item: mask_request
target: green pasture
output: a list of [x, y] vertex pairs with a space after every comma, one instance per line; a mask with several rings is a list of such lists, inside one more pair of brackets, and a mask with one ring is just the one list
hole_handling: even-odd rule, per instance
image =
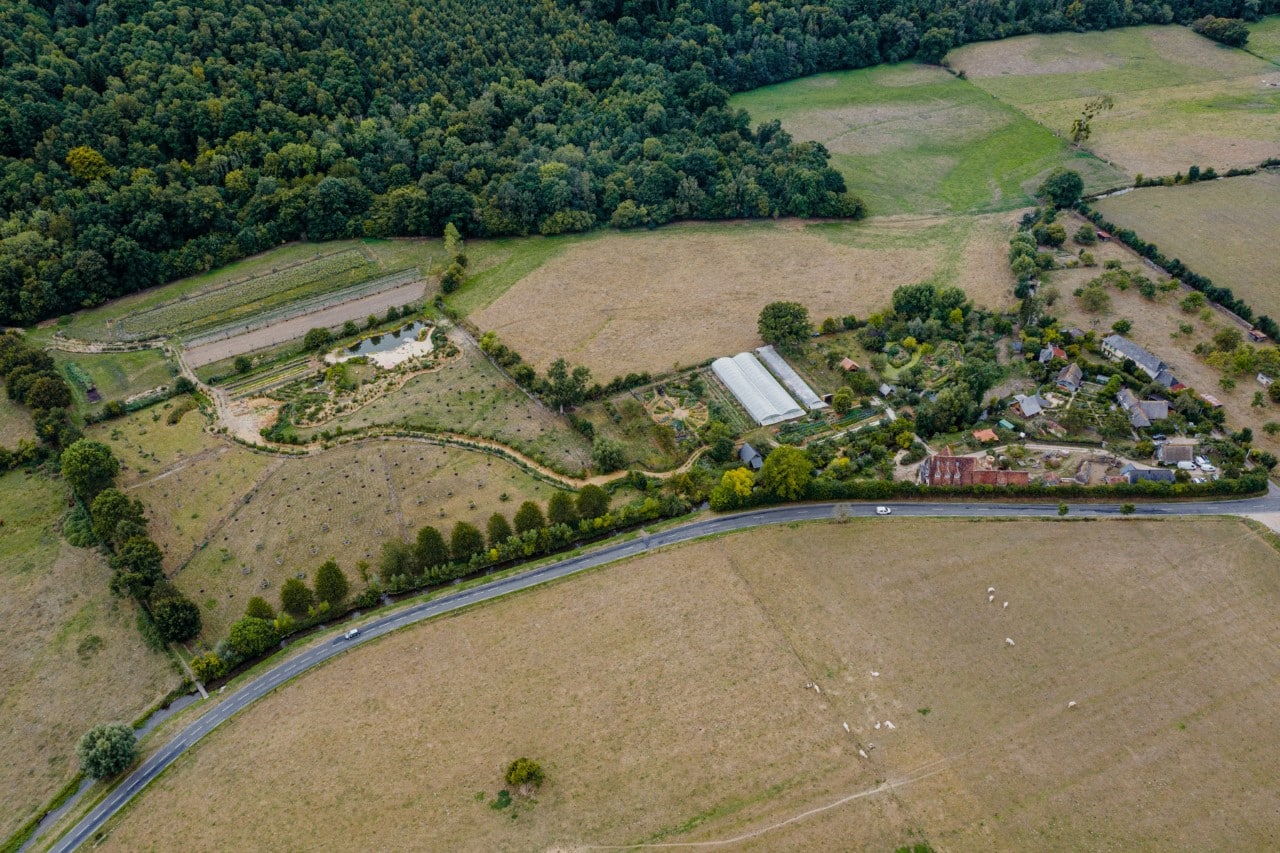
[[873, 214], [929, 212], [979, 212], [1012, 209], [1031, 203], [1031, 193], [1042, 177], [1055, 167], [1067, 166], [1081, 172], [1090, 190], [1100, 190], [1122, 183], [1123, 176], [1084, 152], [1072, 152], [1063, 140], [975, 86], [938, 68], [906, 64], [813, 76], [736, 95], [732, 105], [749, 110], [754, 125], [777, 118], [795, 138], [819, 141], [831, 151], [833, 164], [843, 174], [850, 189], [864, 196]]
[[1251, 25], [1249, 39], [1245, 49], [1250, 52], [1273, 63], [1280, 64], [1280, 15], [1273, 15]]
[[[170, 383], [175, 371], [162, 351], [153, 349], [128, 352], [90, 354], [55, 351], [52, 354], [58, 367], [72, 388], [76, 404], [82, 409], [114, 400], [121, 401], [130, 396]], [[86, 383], [96, 386], [102, 398], [98, 404], [89, 404]]]

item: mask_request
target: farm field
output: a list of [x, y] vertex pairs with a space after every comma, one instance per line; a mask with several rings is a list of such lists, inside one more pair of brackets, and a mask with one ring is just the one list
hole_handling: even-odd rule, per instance
[[864, 197], [873, 215], [932, 212], [966, 213], [1005, 210], [1034, 204], [1033, 190], [1050, 170], [1061, 165], [1079, 171], [1085, 179], [1087, 192], [1098, 192], [1124, 184], [1124, 175], [1088, 153], [1070, 150], [1065, 141], [977, 87], [939, 67], [911, 63], [820, 75], [758, 89], [734, 97], [731, 105], [748, 110], [754, 124], [777, 119], [795, 139], [821, 142], [832, 154], [832, 165], [843, 174], [850, 189]]
[[1087, 99], [1103, 94], [1113, 96], [1115, 108], [1096, 117], [1088, 149], [1132, 175], [1172, 175], [1194, 165], [1219, 169], [1255, 165], [1270, 157], [1280, 156], [1280, 140], [1275, 133], [1280, 107], [1280, 68], [1244, 51], [1223, 47], [1181, 26], [1124, 28], [1103, 32], [1039, 35], [968, 45], [948, 55], [950, 65], [965, 72], [968, 79], [1001, 101], [1013, 105], [1064, 138]]
[[457, 331], [451, 336], [461, 353], [432, 371], [410, 378], [398, 391], [385, 395], [359, 409], [339, 416], [318, 427], [297, 430], [305, 440], [340, 426], [347, 431], [378, 425], [401, 425], [415, 430], [457, 432], [494, 440], [550, 465], [570, 471], [581, 471], [590, 464], [590, 442], [569, 427], [567, 421], [526, 394], [486, 359], [473, 341]]
[[[484, 532], [489, 515], [501, 511], [510, 521], [522, 501], [535, 500], [544, 507], [554, 488], [512, 464], [484, 453], [408, 440], [377, 440], [335, 448], [309, 458], [275, 460], [255, 469], [259, 479], [232, 498], [230, 516], [211, 534], [209, 544], [173, 577], [176, 584], [202, 607], [205, 640], [211, 643], [224, 636], [230, 623], [241, 617], [249, 599], [258, 594], [277, 607], [283, 581], [301, 572], [310, 575], [327, 559], [335, 559], [351, 579], [354, 594], [365, 588], [356, 564], [363, 559], [376, 568], [382, 543], [398, 535], [412, 541], [420, 527], [431, 523], [447, 537], [457, 521], [468, 521]], [[230, 471], [223, 476], [242, 484], [247, 478]]]
[[13, 401], [9, 400], [7, 396], [0, 397], [0, 437], [0, 444], [12, 450], [20, 440], [35, 440], [35, 435], [34, 423], [29, 410]]
[[0, 623], [5, 626], [4, 654], [0, 654], [0, 796], [0, 838], [7, 838], [79, 771], [73, 746], [83, 732], [98, 722], [119, 720], [129, 723], [176, 686], [178, 679], [165, 656], [147, 649], [135, 628], [135, 605], [108, 592], [109, 569], [105, 559], [94, 549], [72, 548], [59, 534], [59, 522], [66, 509], [65, 487], [40, 476], [14, 471], [0, 476], [0, 613]]
[[961, 287], [979, 304], [1000, 308], [1011, 304], [1013, 282], [1005, 255], [1013, 227], [1009, 214], [978, 217], [877, 218], [858, 223], [753, 223], [674, 225], [653, 232], [611, 233], [578, 243], [531, 272], [471, 319], [483, 330], [492, 330], [540, 371], [558, 357], [589, 366], [598, 381], [641, 370], [659, 374], [759, 345], [756, 320], [763, 305], [781, 298], [805, 303], [812, 317], [864, 315], [884, 308], [897, 286], [924, 281]]
[[1157, 244], [1167, 256], [1179, 258], [1192, 269], [1211, 278], [1216, 285], [1228, 287], [1261, 314], [1280, 317], [1280, 256], [1275, 247], [1275, 238], [1280, 232], [1280, 172], [1264, 171], [1253, 175], [1175, 187], [1146, 188], [1095, 202], [1095, 207], [1116, 225], [1130, 228], [1144, 239]]
[[1250, 33], [1248, 42], [1245, 49], [1274, 63], [1280, 64], [1280, 15], [1272, 15], [1250, 25]]
[[[109, 401], [122, 401], [131, 396], [171, 383], [174, 375], [170, 362], [161, 350], [150, 349], [130, 352], [119, 352], [95, 354], [66, 352], [55, 350], [51, 353], [60, 370], [71, 386], [76, 405], [83, 411], [97, 408]], [[90, 403], [86, 393], [86, 383], [95, 385], [101, 397], [99, 403]]]
[[347, 240], [320, 244], [295, 243], [194, 276], [117, 299], [99, 308], [76, 313], [62, 332], [69, 337], [97, 340], [177, 334], [194, 334], [209, 327], [232, 322], [306, 298], [313, 298], [415, 266], [426, 276], [443, 257], [440, 240]]
[[[339, 839], [360, 848], [529, 849], [721, 841], [745, 836], [736, 849], [885, 849], [926, 839], [938, 849], [1156, 848], [1273, 847], [1278, 745], [1266, 735], [1277, 698], [1276, 551], [1239, 521], [1206, 519], [1193, 522], [994, 523], [871, 520], [751, 532], [669, 551], [407, 630], [304, 676], [225, 725], [153, 785], [116, 824], [103, 847], [140, 850], [179, 836], [194, 850], [245, 847], [268, 835], [311, 849]], [[548, 777], [535, 802], [491, 809], [505, 763], [519, 754], [541, 761]], [[1011, 605], [987, 604], [988, 585]], [[244, 755], [255, 755], [255, 772], [244, 774]]]

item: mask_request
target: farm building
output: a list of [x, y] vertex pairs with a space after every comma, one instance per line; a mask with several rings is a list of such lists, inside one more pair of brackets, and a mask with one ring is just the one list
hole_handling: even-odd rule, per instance
[[1268, 338], [1266, 334], [1257, 329], [1250, 329], [1248, 332], [1248, 336], [1251, 341], [1257, 343], [1267, 342]]
[[919, 479], [922, 484], [936, 486], [954, 486], [987, 485], [996, 486], [1025, 485], [1029, 484], [1029, 473], [1025, 471], [999, 470], [980, 464], [976, 458], [967, 456], [958, 457], [954, 455], [949, 447], [939, 453], [928, 457], [919, 467]]
[[1077, 363], [1072, 363], [1061, 370], [1058, 374], [1056, 380], [1056, 387], [1068, 393], [1074, 393], [1080, 390], [1083, 380], [1083, 375], [1082, 370]]
[[1104, 338], [1101, 343], [1102, 352], [1115, 361], [1132, 360], [1137, 367], [1161, 385], [1175, 391], [1180, 390], [1185, 387], [1173, 374], [1168, 365], [1156, 356], [1137, 344], [1119, 335], [1113, 334]]
[[1055, 345], [1046, 345], [1038, 354], [1038, 362], [1045, 365], [1055, 359], [1066, 359], [1066, 351]]
[[1027, 395], [1017, 394], [1011, 407], [1020, 417], [1031, 418], [1040, 414], [1049, 407], [1049, 402], [1037, 395]]
[[759, 358], [801, 404], [811, 411], [826, 408], [827, 404], [816, 394], [808, 384], [775, 349], [771, 344], [756, 349]]
[[1116, 395], [1116, 400], [1129, 417], [1131, 425], [1136, 428], [1147, 428], [1155, 421], [1167, 419], [1169, 412], [1169, 405], [1167, 401], [1159, 400], [1150, 400], [1140, 401], [1130, 389], [1122, 388]]
[[1148, 469], [1140, 468], [1130, 462], [1121, 469], [1120, 474], [1129, 484], [1134, 484], [1140, 481], [1160, 482], [1171, 483], [1175, 481], [1175, 475], [1172, 470], [1162, 469]]
[[840, 361], [839, 365], [842, 370], [846, 372], [855, 372], [860, 369], [859, 365], [854, 361], [847, 357], [845, 357]]
[[750, 352], [743, 352], [731, 358], [723, 357], [713, 361], [712, 370], [744, 407], [752, 418], [761, 425], [769, 425], [803, 416], [804, 411]]
[[1193, 441], [1189, 442], [1185, 440], [1172, 440], [1164, 443], [1157, 448], [1156, 457], [1159, 462], [1169, 465], [1175, 465], [1181, 462], [1189, 463], [1194, 461], [1196, 445]]
[[763, 456], [753, 446], [748, 443], [744, 443], [738, 454], [739, 459], [748, 467], [752, 470], [757, 471], [761, 469], [763, 465]]

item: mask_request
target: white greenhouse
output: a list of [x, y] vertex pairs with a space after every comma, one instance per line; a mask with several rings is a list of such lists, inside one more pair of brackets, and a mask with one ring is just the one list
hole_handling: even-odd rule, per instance
[[806, 409], [813, 410], [827, 408], [827, 404], [817, 395], [807, 383], [775, 349], [771, 344], [756, 349], [756, 353], [773, 374], [782, 382], [791, 393]]
[[723, 357], [713, 362], [712, 368], [715, 373], [741, 403], [753, 419], [762, 425], [769, 425], [803, 416], [804, 411], [777, 381], [750, 352], [743, 352], [731, 358]]

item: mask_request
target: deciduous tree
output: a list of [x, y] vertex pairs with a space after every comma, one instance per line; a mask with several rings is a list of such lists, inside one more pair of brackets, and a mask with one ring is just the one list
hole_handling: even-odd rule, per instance
[[99, 442], [81, 438], [62, 451], [61, 466], [64, 478], [80, 498], [87, 503], [92, 501], [97, 494], [112, 484], [119, 469], [119, 462], [107, 446]]
[[520, 505], [514, 517], [514, 526], [517, 534], [522, 534], [528, 531], [541, 529], [546, 523], [542, 510], [537, 504], [531, 501], [525, 501]]
[[476, 554], [481, 553], [485, 547], [485, 540], [478, 528], [468, 522], [460, 521], [455, 524], [451, 534], [450, 543], [451, 556], [454, 560], [461, 563], [466, 563]]
[[578, 520], [578, 516], [572, 495], [565, 491], [557, 491], [549, 498], [547, 517], [549, 523], [553, 525], [561, 524], [575, 526]]
[[106, 779], [120, 774], [132, 764], [139, 752], [133, 729], [121, 723], [97, 725], [84, 734], [77, 743], [76, 753], [82, 769], [87, 776], [96, 779]]
[[334, 560], [328, 560], [317, 569], [315, 580], [315, 593], [318, 600], [326, 603], [335, 608], [340, 606], [346, 599], [350, 590], [350, 585], [346, 576]]
[[496, 548], [507, 541], [513, 534], [512, 528], [506, 517], [501, 512], [495, 512], [489, 518], [487, 524], [487, 541], [490, 548]]
[[294, 577], [286, 580], [282, 586], [280, 596], [282, 610], [297, 618], [305, 617], [314, 602], [314, 594], [301, 579]]
[[758, 331], [762, 340], [786, 352], [795, 352], [812, 335], [812, 326], [807, 309], [797, 302], [778, 301], [767, 304], [761, 311], [758, 322]]
[[604, 515], [609, 511], [610, 498], [609, 493], [598, 485], [588, 484], [579, 491], [577, 498], [577, 510], [580, 517], [584, 519], [594, 519]]

